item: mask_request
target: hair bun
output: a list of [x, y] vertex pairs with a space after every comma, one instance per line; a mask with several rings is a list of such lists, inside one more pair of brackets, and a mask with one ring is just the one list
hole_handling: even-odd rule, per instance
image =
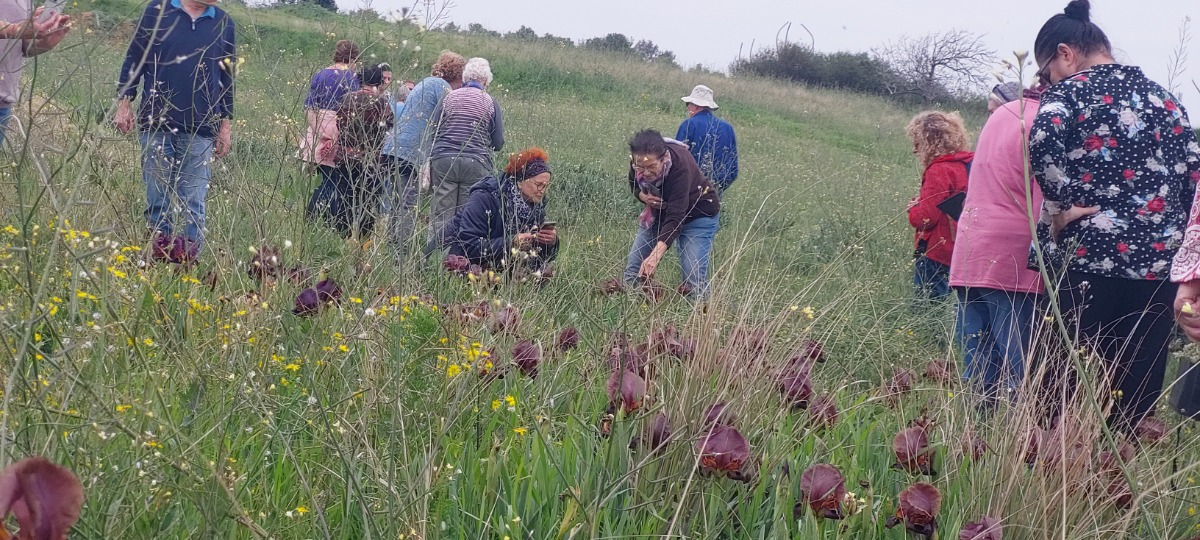
[[1090, 0], [1073, 0], [1064, 8], [1064, 13], [1067, 17], [1078, 20], [1082, 22], [1090, 22]]

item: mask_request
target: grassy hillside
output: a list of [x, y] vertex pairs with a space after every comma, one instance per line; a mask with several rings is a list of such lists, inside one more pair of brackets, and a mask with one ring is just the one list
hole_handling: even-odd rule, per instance
[[[1004, 520], [1004, 538], [1182, 538], [1195, 532], [1197, 434], [1185, 425], [1182, 453], [1169, 444], [1147, 445], [1128, 466], [1133, 505], [1119, 508], [1091, 459], [1114, 443], [1100, 427], [1103, 413], [1082, 404], [1070, 416], [1078, 429], [1056, 445], [1077, 450], [1028, 468], [1023, 447], [1042, 404], [1029, 400], [990, 416], [976, 413], [968, 388], [923, 379], [897, 399], [884, 399], [878, 383], [945, 354], [949, 312], [913, 313], [908, 304], [911, 245], [902, 209], [917, 187], [918, 172], [902, 129], [912, 113], [877, 99], [771, 82], [692, 74], [581, 50], [436, 32], [304, 8], [252, 9], [231, 5], [245, 62], [238, 78], [234, 154], [217, 163], [209, 201], [209, 246], [197, 269], [144, 265], [143, 195], [136, 142], [102, 123], [131, 26], [144, 4], [114, 0], [83, 1], [81, 23], [59, 50], [26, 67], [27, 102], [19, 115], [33, 135], [13, 138], [13, 162], [3, 166], [0, 334], [5, 344], [0, 449], [5, 461], [40, 453], [69, 466], [84, 483], [88, 500], [74, 534], [82, 538], [628, 538], [900, 538], [902, 532], [884, 528], [902, 490], [919, 478], [892, 468], [891, 438], [918, 415], [931, 418], [941, 538], [986, 514]], [[304, 121], [300, 105], [311, 74], [326, 64], [334, 41], [352, 38], [405, 79], [419, 79], [441, 48], [491, 59], [497, 82], [489, 89], [504, 109], [509, 151], [536, 144], [549, 150], [555, 172], [549, 209], [565, 239], [557, 275], [545, 289], [515, 282], [487, 288], [408, 261], [398, 267], [385, 245], [361, 251], [303, 219], [303, 206], [316, 181], [291, 158]], [[680, 97], [700, 82], [715, 88], [723, 116], [737, 126], [743, 174], [726, 200], [716, 251], [716, 289], [703, 310], [675, 297], [656, 305], [635, 294], [599, 297], [593, 284], [620, 272], [639, 210], [625, 189], [626, 140], [635, 130], [653, 126], [671, 135], [684, 116]], [[625, 331], [636, 341], [669, 324], [699, 343], [693, 359], [655, 358], [648, 397], [639, 411], [604, 421], [610, 335]], [[299, 285], [257, 283], [246, 274], [251, 246], [281, 246], [284, 260], [338, 280], [347, 294], [343, 305], [308, 320], [289, 313]], [[752, 449], [750, 484], [699, 476], [695, 449], [706, 408], [724, 401]], [[773, 381], [805, 339], [821, 341], [829, 361], [814, 368], [815, 392], [828, 395], [841, 410], [836, 426], [821, 429], [782, 403]], [[794, 513], [803, 469], [819, 461], [839, 467], [851, 492], [843, 522]], [[524, 315], [515, 336], [451, 317], [446, 308], [469, 300], [516, 307]], [[496, 381], [476, 374], [488, 363], [506, 365], [519, 338], [539, 342], [547, 357], [536, 379], [510, 373]], [[666, 414], [677, 435], [661, 454], [629, 450], [629, 442], [658, 413]], [[977, 462], [963, 458], [962, 441], [968, 429], [987, 440], [990, 450]], [[551, 353], [558, 329], [570, 325], [583, 332], [580, 348]], [[764, 331], [761, 349], [733, 338], [737, 327]], [[663, 281], [672, 288], [678, 280], [674, 255], [667, 256]]]

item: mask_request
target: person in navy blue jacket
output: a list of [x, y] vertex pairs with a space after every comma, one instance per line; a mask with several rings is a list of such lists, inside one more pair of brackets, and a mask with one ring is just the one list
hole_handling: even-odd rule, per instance
[[679, 126], [675, 139], [687, 144], [701, 171], [722, 194], [738, 177], [739, 169], [736, 139], [733, 127], [727, 122], [715, 116], [712, 112], [719, 108], [714, 99], [714, 92], [708, 87], [701, 84], [693, 88], [691, 95], [681, 98], [687, 105], [688, 118]]
[[489, 176], [476, 183], [470, 191], [467, 202], [452, 220], [449, 229], [450, 257], [464, 257], [472, 264], [486, 268], [514, 268], [513, 261], [518, 261], [530, 270], [541, 270], [557, 256], [559, 241], [556, 230], [545, 226], [545, 194], [551, 180], [547, 154], [541, 148], [531, 147], [511, 156], [504, 172], [499, 179]]
[[[180, 237], [193, 246], [190, 251], [198, 251], [205, 234], [206, 196], [211, 173], [211, 158], [224, 156], [230, 150], [235, 71], [241, 61], [236, 57], [234, 20], [216, 5], [216, 0], [151, 0], [135, 30], [118, 78], [118, 103], [113, 122], [119, 131], [126, 133], [138, 126], [142, 148], [142, 167], [147, 196], [146, 221], [150, 231], [160, 237]], [[181, 235], [173, 225], [171, 217], [172, 198], [178, 199], [186, 224]], [[140, 92], [141, 99], [135, 116], [130, 103]]]

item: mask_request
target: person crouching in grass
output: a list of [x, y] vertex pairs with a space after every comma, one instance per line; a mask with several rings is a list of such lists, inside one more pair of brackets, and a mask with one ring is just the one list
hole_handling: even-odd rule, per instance
[[719, 228], [720, 194], [700, 170], [687, 145], [672, 139], [665, 139], [656, 130], [644, 130], [635, 134], [630, 143], [631, 158], [628, 178], [631, 191], [645, 207], [639, 217], [638, 231], [628, 257], [623, 279], [630, 286], [654, 277], [659, 263], [672, 244], [678, 242], [683, 283], [679, 291], [690, 297], [704, 297], [708, 292], [708, 275], [713, 241]]
[[518, 265], [535, 272], [544, 272], [557, 255], [559, 240], [556, 229], [545, 221], [545, 196], [552, 179], [547, 152], [539, 148], [531, 147], [512, 155], [499, 179], [489, 176], [476, 183], [471, 189], [466, 203], [455, 216], [448, 227], [449, 251], [447, 266], [456, 269], [465, 261], [467, 265], [477, 265], [484, 269], [515, 269]]

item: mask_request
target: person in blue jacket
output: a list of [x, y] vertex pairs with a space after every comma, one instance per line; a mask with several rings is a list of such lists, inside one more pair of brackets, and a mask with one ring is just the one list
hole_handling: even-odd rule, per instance
[[719, 108], [714, 99], [714, 92], [708, 87], [701, 84], [693, 88], [691, 94], [682, 98], [687, 105], [688, 118], [679, 126], [675, 139], [688, 145], [693, 156], [701, 171], [722, 194], [738, 177], [739, 169], [736, 139], [733, 127], [727, 122], [715, 116], [712, 112]]
[[467, 201], [451, 221], [447, 236], [450, 244], [449, 257], [465, 257], [470, 263], [486, 269], [515, 268], [514, 261], [533, 271], [541, 270], [557, 256], [559, 241], [555, 227], [545, 227], [545, 195], [551, 181], [547, 152], [534, 146], [512, 155], [503, 173], [498, 179], [492, 176], [482, 179], [471, 188]]
[[[142, 148], [142, 175], [146, 188], [147, 205], [144, 214], [147, 227], [157, 238], [180, 238], [190, 246], [185, 251], [198, 253], [206, 231], [206, 197], [210, 182], [212, 160], [226, 155], [231, 150], [231, 126], [234, 109], [234, 80], [239, 61], [236, 51], [234, 19], [217, 5], [217, 0], [154, 0], [148, 3], [133, 33], [118, 79], [118, 103], [114, 118], [115, 127], [124, 134], [137, 127]], [[182, 235], [172, 215], [179, 206], [183, 211]], [[140, 90], [141, 99], [136, 113], [131, 104]]]

